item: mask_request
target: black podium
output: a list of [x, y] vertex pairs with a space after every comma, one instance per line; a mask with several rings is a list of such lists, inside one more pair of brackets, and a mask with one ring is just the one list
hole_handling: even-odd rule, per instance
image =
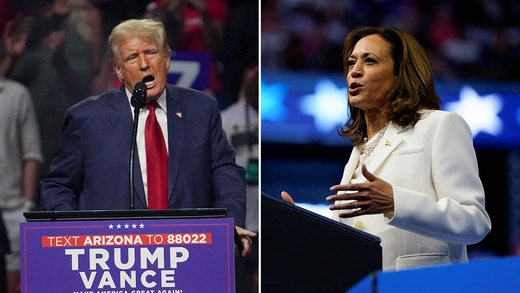
[[279, 292], [318, 293], [343, 293], [369, 274], [374, 273], [382, 269], [382, 251], [379, 238], [297, 206], [289, 204], [280, 199], [262, 193], [261, 200], [261, 291], [275, 293]]
[[149, 210], [84, 210], [62, 211], [37, 211], [25, 212], [24, 216], [27, 222], [63, 221], [105, 220], [122, 219], [171, 219], [216, 218], [226, 218], [228, 212], [226, 208], [187, 208], [183, 209]]

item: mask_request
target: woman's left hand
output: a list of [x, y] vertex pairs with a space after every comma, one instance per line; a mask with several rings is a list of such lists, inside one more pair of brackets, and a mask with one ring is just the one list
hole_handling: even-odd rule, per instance
[[[339, 214], [339, 218], [345, 218], [358, 216], [368, 214], [377, 214], [391, 212], [394, 210], [393, 188], [391, 184], [375, 176], [367, 170], [366, 166], [364, 164], [361, 166], [362, 174], [367, 180], [366, 182], [354, 184], [347, 184], [335, 185], [330, 188], [331, 191], [345, 191], [346, 193], [332, 195], [325, 198], [329, 202], [333, 202], [329, 209], [334, 210], [347, 210]], [[348, 201], [347, 203], [333, 203], [340, 200]]]

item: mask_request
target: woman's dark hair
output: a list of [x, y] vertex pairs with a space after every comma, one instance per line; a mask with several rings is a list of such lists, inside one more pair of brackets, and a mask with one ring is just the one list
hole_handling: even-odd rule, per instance
[[[390, 44], [391, 56], [394, 62], [394, 73], [397, 77], [397, 82], [387, 98], [386, 103], [381, 111], [384, 118], [402, 127], [414, 126], [420, 118], [419, 110], [430, 109], [440, 109], [441, 101], [435, 90], [432, 68], [424, 49], [413, 36], [397, 28], [385, 28], [363, 27], [354, 30], [348, 34], [344, 41], [343, 48], [343, 65], [345, 76], [349, 74], [348, 60], [357, 42], [364, 37], [371, 35], [378, 35]], [[355, 145], [360, 145], [366, 135], [367, 127], [363, 110], [354, 107], [349, 104], [349, 117], [345, 125], [340, 126], [338, 130], [340, 136], [350, 138]]]

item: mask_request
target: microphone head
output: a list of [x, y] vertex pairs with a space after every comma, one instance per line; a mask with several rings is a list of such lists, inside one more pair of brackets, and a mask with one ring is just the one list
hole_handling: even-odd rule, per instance
[[136, 83], [134, 87], [134, 92], [138, 91], [142, 91], [146, 92], [147, 88], [146, 84], [142, 81], [140, 81]]
[[142, 108], [146, 104], [147, 88], [146, 84], [144, 82], [140, 81], [135, 84], [133, 93], [131, 99], [131, 104], [134, 108], [138, 108], [138, 109]]

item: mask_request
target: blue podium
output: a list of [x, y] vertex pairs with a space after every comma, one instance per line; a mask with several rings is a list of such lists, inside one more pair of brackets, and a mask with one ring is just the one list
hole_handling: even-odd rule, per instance
[[438, 293], [439, 292], [447, 293], [452, 292], [480, 292], [484, 293], [503, 292], [520, 292], [520, 257], [516, 256], [510, 256], [508, 257], [502, 257], [473, 260], [468, 263], [463, 263], [428, 267], [411, 269], [393, 272], [377, 272], [366, 277], [349, 289], [346, 293], [369, 293], [373, 292], [384, 293], [388, 293], [419, 292], [423, 293], [432, 292]]

